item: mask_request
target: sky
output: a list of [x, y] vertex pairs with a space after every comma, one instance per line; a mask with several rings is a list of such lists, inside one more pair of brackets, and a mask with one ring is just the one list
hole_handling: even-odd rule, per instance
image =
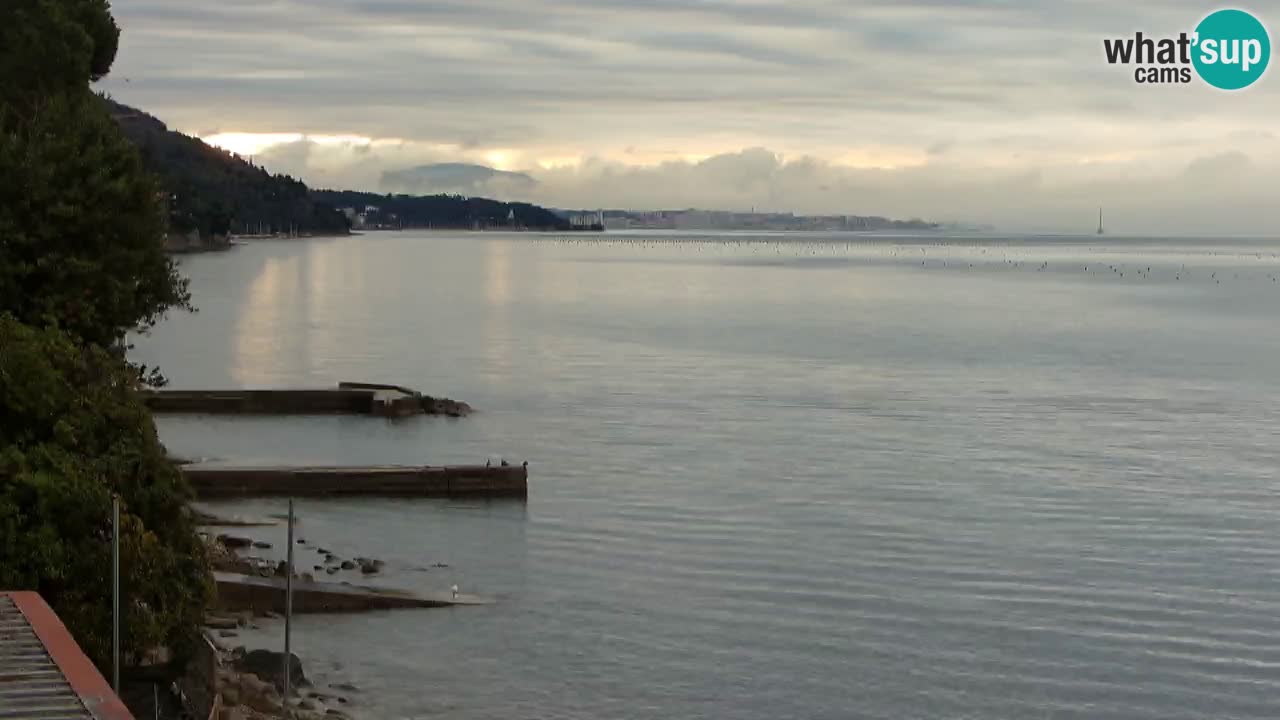
[[[116, 64], [99, 89], [184, 131], [317, 186], [377, 191], [426, 190], [402, 185], [415, 166], [464, 162], [525, 174], [532, 182], [501, 173], [467, 184], [469, 193], [567, 208], [684, 208], [876, 215], [986, 224], [1009, 230], [1091, 232], [1101, 205], [1116, 233], [1280, 234], [1280, 70], [1274, 68], [1247, 90], [1226, 93], [1202, 84], [1139, 85], [1130, 68], [1106, 64], [1102, 39], [1187, 32], [1218, 5], [1179, 0], [504, 0], [111, 0], [123, 36]], [[1249, 7], [1277, 35], [1280, 0], [1256, 0]]]

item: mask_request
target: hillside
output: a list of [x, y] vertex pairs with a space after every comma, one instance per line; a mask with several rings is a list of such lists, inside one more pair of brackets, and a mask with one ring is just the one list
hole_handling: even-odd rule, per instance
[[292, 231], [315, 234], [345, 234], [350, 230], [345, 216], [332, 207], [312, 198], [305, 183], [288, 176], [272, 174], [231, 153], [208, 145], [198, 139], [170, 130], [159, 120], [143, 112], [107, 99], [109, 110], [127, 136], [139, 149], [147, 168], [160, 177], [163, 188], [170, 194], [170, 229], [184, 235], [196, 231], [205, 239], [232, 233], [272, 233]]
[[458, 195], [386, 195], [356, 191], [310, 190], [302, 181], [286, 175], [274, 175], [239, 156], [170, 129], [162, 121], [139, 110], [104, 98], [114, 119], [140, 151], [147, 169], [159, 176], [164, 190], [170, 194], [171, 249], [203, 249], [224, 241], [229, 234], [283, 233], [314, 234], [348, 234], [353, 219], [370, 228], [386, 227], [476, 229], [517, 227], [537, 230], [570, 229], [567, 221], [549, 210], [526, 203], [510, 203]]
[[[403, 228], [493, 229], [516, 228], [543, 230], [571, 230], [568, 220], [545, 208], [527, 203], [507, 202], [457, 195], [414, 196], [395, 194], [380, 194], [352, 191], [317, 190], [312, 192], [313, 198], [340, 208], [349, 208], [355, 213], [364, 214], [366, 227]], [[369, 207], [377, 209], [366, 212]]]

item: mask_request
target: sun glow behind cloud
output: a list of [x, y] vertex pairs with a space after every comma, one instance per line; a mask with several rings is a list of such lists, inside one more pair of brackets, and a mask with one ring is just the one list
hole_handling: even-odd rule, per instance
[[205, 142], [213, 146], [244, 156], [256, 155], [274, 146], [303, 140], [306, 136], [300, 133], [255, 133], [233, 132], [220, 132], [199, 138]]
[[271, 132], [263, 133], [241, 132], [219, 132], [199, 137], [206, 143], [241, 155], [257, 155], [278, 146], [302, 142], [307, 142], [322, 146], [340, 146], [356, 148], [365, 147], [392, 147], [405, 143], [401, 138], [374, 138], [352, 134], [314, 134]]

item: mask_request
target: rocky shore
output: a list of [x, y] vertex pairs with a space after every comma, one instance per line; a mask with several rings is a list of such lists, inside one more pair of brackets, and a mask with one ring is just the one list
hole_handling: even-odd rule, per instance
[[[264, 649], [248, 649], [237, 642], [242, 631], [260, 629], [263, 624], [283, 621], [277, 612], [210, 610], [205, 619], [206, 636], [215, 652], [213, 693], [216, 697], [220, 720], [264, 720], [284, 717], [283, 676], [283, 653]], [[324, 688], [314, 687], [307, 678], [300, 658], [294, 653], [290, 659], [290, 717], [300, 720], [343, 720], [351, 717], [352, 695], [357, 689], [347, 682]], [[284, 561], [275, 562], [252, 554], [253, 550], [271, 550], [271, 544], [232, 534], [206, 534], [207, 552], [214, 570], [263, 577], [284, 577], [289, 571]], [[345, 574], [366, 577], [380, 573], [386, 563], [374, 558], [343, 558], [323, 548], [312, 548], [324, 561], [306, 572], [295, 572], [295, 578], [304, 581], [314, 580], [315, 571], [327, 576]], [[201, 513], [201, 519], [225, 527], [261, 524], [244, 521], [221, 519], [207, 513]], [[299, 545], [306, 545], [306, 540], [298, 540]]]
[[[209, 708], [218, 708], [218, 720], [264, 720], [284, 717], [283, 670], [284, 654], [273, 650], [248, 648], [261, 638], [261, 631], [274, 632], [272, 625], [282, 623], [284, 617], [277, 611], [230, 608], [220, 601], [206, 613], [204, 625], [209, 657], [191, 667], [201, 669], [189, 683], [203, 687]], [[232, 573], [259, 578], [280, 579], [288, 574], [287, 563], [261, 555], [282, 550], [265, 541], [238, 534], [234, 529], [277, 524], [273, 519], [224, 518], [193, 508], [202, 525], [208, 556], [215, 573]], [[347, 681], [316, 687], [307, 676], [301, 659], [294, 653], [290, 658], [290, 691], [288, 701], [290, 717], [302, 720], [345, 720], [359, 714], [359, 689]], [[355, 585], [352, 580], [378, 577], [386, 566], [383, 560], [366, 557], [345, 557], [301, 537], [295, 540], [295, 587], [316, 581], [317, 577], [354, 589], [375, 590]], [[441, 562], [434, 567], [448, 567]]]
[[[284, 701], [283, 653], [262, 649], [247, 650], [243, 646], [230, 650], [218, 648], [218, 663], [215, 671], [218, 720], [264, 720], [284, 717]], [[290, 655], [290, 671], [289, 716], [295, 720], [351, 720], [352, 696], [359, 691], [353, 685], [342, 683], [332, 687], [317, 688], [307, 679], [301, 661], [295, 653]]]
[[[287, 563], [283, 561], [273, 561], [250, 554], [241, 554], [238, 550], [271, 550], [272, 544], [253, 540], [247, 537], [223, 533], [207, 538], [207, 550], [213, 570], [262, 577], [285, 577], [288, 573]], [[321, 563], [308, 566], [298, 563], [298, 567], [310, 567], [301, 573], [295, 570], [294, 577], [306, 581], [315, 581], [318, 577], [338, 575], [343, 572], [356, 573], [364, 577], [376, 575], [384, 569], [386, 563], [379, 559], [362, 557], [344, 558], [322, 547], [310, 547], [303, 538], [297, 543], [314, 552]]]
[[192, 230], [184, 234], [173, 230], [165, 236], [163, 245], [165, 252], [176, 254], [182, 254], [223, 251], [231, 248], [232, 244], [230, 236], [223, 234], [206, 235], [197, 230]]

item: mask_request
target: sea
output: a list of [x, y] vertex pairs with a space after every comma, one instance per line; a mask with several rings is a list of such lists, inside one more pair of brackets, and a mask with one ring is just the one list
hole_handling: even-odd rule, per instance
[[[485, 599], [483, 606], [295, 618], [291, 640], [316, 688], [342, 683], [346, 710], [361, 718], [544, 719], [1185, 719], [1280, 718], [1280, 239], [816, 233], [464, 233], [402, 231], [308, 240], [266, 240], [180, 260], [199, 312], [175, 314], [135, 341], [134, 360], [159, 367], [174, 388], [326, 387], [343, 380], [397, 383], [474, 405], [470, 418], [161, 416], [161, 437], [175, 455], [228, 464], [530, 463], [528, 502], [382, 499], [297, 500], [299, 565], [320, 564], [315, 549], [385, 560], [382, 574], [338, 578], [421, 592], [459, 591]], [[267, 517], [285, 512], [284, 499], [212, 504], [219, 513]], [[274, 621], [234, 642], [282, 645], [283, 625]], [[286, 529], [279, 525], [245, 531], [284, 549]]]

